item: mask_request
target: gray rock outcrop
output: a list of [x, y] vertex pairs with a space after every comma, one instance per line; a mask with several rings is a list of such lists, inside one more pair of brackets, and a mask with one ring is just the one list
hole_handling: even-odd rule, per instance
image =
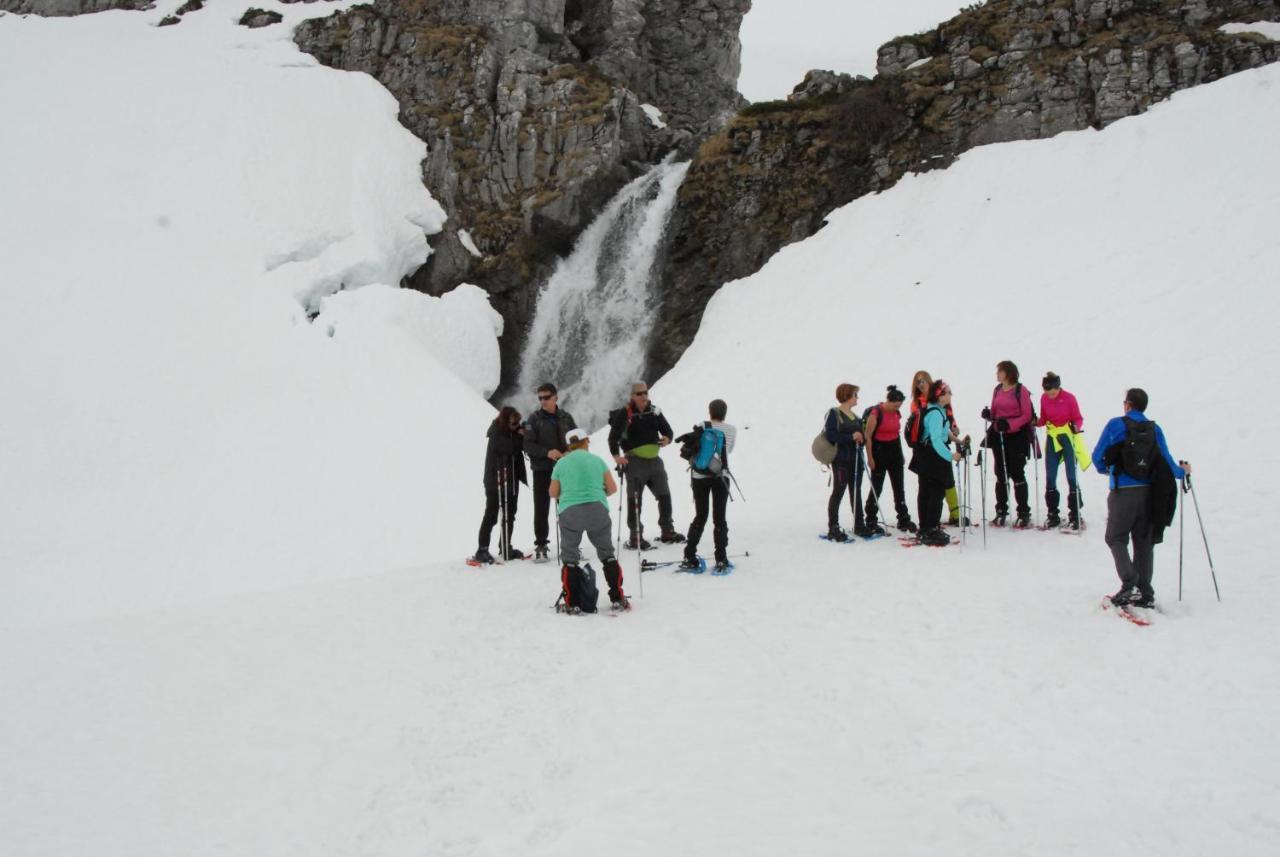
[[143, 10], [153, 8], [154, 4], [151, 0], [0, 0], [0, 10], [20, 14], [34, 14], [49, 17], [66, 17], [115, 9], [132, 10]]
[[[413, 287], [438, 295], [466, 280], [489, 290], [507, 325], [503, 340], [504, 380], [511, 381], [539, 284], [599, 210], [625, 183], [675, 149], [692, 154], [697, 142], [723, 125], [743, 102], [735, 89], [740, 60], [739, 26], [751, 0], [439, 0], [434, 3], [379, 1], [301, 24], [294, 37], [301, 48], [331, 67], [369, 73], [389, 89], [401, 104], [401, 123], [429, 145], [423, 171], [425, 184], [450, 215], [444, 232], [433, 237], [434, 256], [411, 280]], [[656, 127], [640, 107], [648, 103], [662, 111], [667, 128]], [[480, 255], [465, 249], [459, 231], [467, 231]]]
[[815, 234], [830, 211], [858, 197], [890, 187], [903, 175], [948, 165], [963, 151], [988, 143], [1049, 137], [1065, 131], [1102, 127], [1142, 111], [1175, 92], [1279, 59], [1280, 44], [1255, 34], [1226, 35], [1217, 29], [1226, 22], [1280, 19], [1278, 0], [992, 0], [967, 10], [929, 32], [893, 40], [879, 50], [877, 78], [863, 81], [825, 72], [811, 72], [793, 100], [752, 105], [701, 146], [679, 195], [661, 281], [663, 303], [647, 377], [655, 377], [673, 365], [695, 334], [707, 301], [723, 283], [755, 273], [781, 247]]

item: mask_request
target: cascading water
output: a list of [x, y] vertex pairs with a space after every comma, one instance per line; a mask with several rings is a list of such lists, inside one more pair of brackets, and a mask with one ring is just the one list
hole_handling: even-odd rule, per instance
[[679, 188], [690, 164], [675, 164], [669, 159], [627, 185], [580, 236], [571, 255], [560, 263], [541, 291], [522, 362], [520, 381], [521, 393], [528, 396], [537, 385], [549, 380], [559, 388], [561, 402], [581, 426], [593, 430], [606, 422], [608, 410], [625, 400], [627, 383], [637, 380], [644, 365], [657, 303], [653, 283], [655, 261]]

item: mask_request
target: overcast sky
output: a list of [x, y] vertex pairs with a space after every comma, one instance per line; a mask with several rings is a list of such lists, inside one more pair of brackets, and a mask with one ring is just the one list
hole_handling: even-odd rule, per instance
[[753, 7], [744, 20], [742, 31], [743, 53], [739, 89], [751, 102], [785, 98], [811, 68], [820, 68], [874, 76], [876, 48], [897, 36], [928, 30], [953, 16], [962, 6], [973, 4], [971, 0], [790, 0], [753, 0]]

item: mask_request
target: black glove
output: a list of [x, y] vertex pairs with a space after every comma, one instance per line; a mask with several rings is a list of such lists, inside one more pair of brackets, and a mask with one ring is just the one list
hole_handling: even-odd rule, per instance
[[1003, 418], [998, 418], [995, 423], [995, 426], [998, 432], [1003, 433], [1009, 433], [1009, 423], [1007, 419]]
[[992, 417], [992, 415], [989, 407], [984, 407], [981, 413], [981, 416], [983, 420], [990, 421]]

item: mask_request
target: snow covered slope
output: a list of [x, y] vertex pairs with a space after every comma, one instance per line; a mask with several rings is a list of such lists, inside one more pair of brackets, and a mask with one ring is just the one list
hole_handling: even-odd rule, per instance
[[[253, 31], [234, 25], [245, 4], [218, 1], [164, 29], [153, 27], [176, 3], [146, 13], [112, 12], [72, 19], [0, 16], [0, 296], [0, 392], [6, 429], [0, 433], [0, 625], [138, 608], [146, 605], [421, 561], [463, 517], [440, 484], [480, 475], [476, 467], [450, 469], [459, 424], [476, 426], [493, 412], [479, 395], [497, 384], [496, 317], [481, 294], [465, 290], [442, 301], [385, 288], [357, 290], [324, 302], [325, 294], [368, 284], [394, 285], [428, 255], [424, 232], [438, 229], [445, 215], [420, 185], [423, 145], [396, 123], [396, 101], [371, 78], [323, 69], [291, 44], [286, 24]], [[280, 6], [290, 20], [335, 8]], [[482, 432], [471, 431], [468, 457], [483, 447]], [[307, 324], [306, 308], [323, 311], [317, 324]], [[454, 363], [474, 389], [460, 382], [446, 364]]]
[[[715, 297], [697, 341], [654, 395], [678, 428], [694, 422], [711, 397], [724, 396], [741, 431], [734, 466], [748, 499], [730, 507], [732, 550], [751, 552], [728, 579], [649, 573], [635, 611], [620, 618], [555, 616], [555, 572], [525, 563], [476, 571], [452, 561], [391, 572], [387, 544], [364, 538], [366, 576], [107, 619], [0, 631], [0, 853], [51, 855], [658, 855], [1271, 855], [1280, 825], [1280, 747], [1270, 721], [1280, 699], [1274, 604], [1280, 584], [1264, 538], [1274, 410], [1264, 384], [1277, 364], [1274, 338], [1276, 247], [1270, 228], [1280, 175], [1271, 151], [1280, 128], [1280, 68], [1238, 74], [1101, 132], [972, 151], [950, 170], [914, 178], [832, 214], [829, 227]], [[1097, 611], [1097, 598], [1116, 586], [1101, 535], [1103, 481], [1089, 476], [1084, 537], [993, 532], [988, 547], [901, 550], [892, 539], [840, 547], [819, 541], [827, 486], [806, 451], [837, 382], [850, 379], [871, 394], [923, 367], [954, 382], [962, 424], [971, 429], [999, 359], [1017, 359], [1031, 383], [1051, 367], [1080, 398], [1092, 437], [1132, 383], [1145, 386], [1177, 454], [1193, 460], [1226, 601], [1216, 604], [1194, 530], [1188, 534], [1186, 601], [1175, 601], [1176, 530], [1157, 554], [1157, 588], [1166, 612], [1144, 630]], [[407, 470], [444, 471], [427, 496], [456, 556], [468, 551], [480, 508], [479, 447], [442, 439], [478, 435], [488, 414], [459, 391], [433, 389], [432, 409], [382, 400], [371, 381], [394, 355], [354, 347], [327, 361], [318, 356], [343, 346], [342, 319], [336, 336], [244, 375], [311, 379], [315, 420], [289, 419], [285, 440], [330, 435], [325, 417], [362, 433], [314, 452], [340, 486], [351, 455], [381, 455], [385, 466], [371, 480], [394, 503]], [[196, 549], [248, 558], [265, 573], [273, 545], [242, 544], [243, 533], [213, 526], [191, 538]], [[256, 451], [263, 493], [288, 480], [246, 430], [228, 439]], [[679, 524], [690, 505], [671, 450]], [[314, 536], [350, 550], [362, 528]], [[254, 427], [272, 426], [283, 417], [264, 406], [248, 411]], [[357, 398], [370, 415], [320, 405]], [[526, 493], [517, 542], [530, 542]], [[163, 352], [181, 370], [182, 339]], [[218, 489], [213, 468], [199, 481], [197, 490]], [[174, 487], [170, 502], [204, 503]], [[259, 353], [259, 334], [235, 331]], [[375, 421], [394, 412], [404, 429]], [[76, 580], [92, 582], [91, 557]]]

